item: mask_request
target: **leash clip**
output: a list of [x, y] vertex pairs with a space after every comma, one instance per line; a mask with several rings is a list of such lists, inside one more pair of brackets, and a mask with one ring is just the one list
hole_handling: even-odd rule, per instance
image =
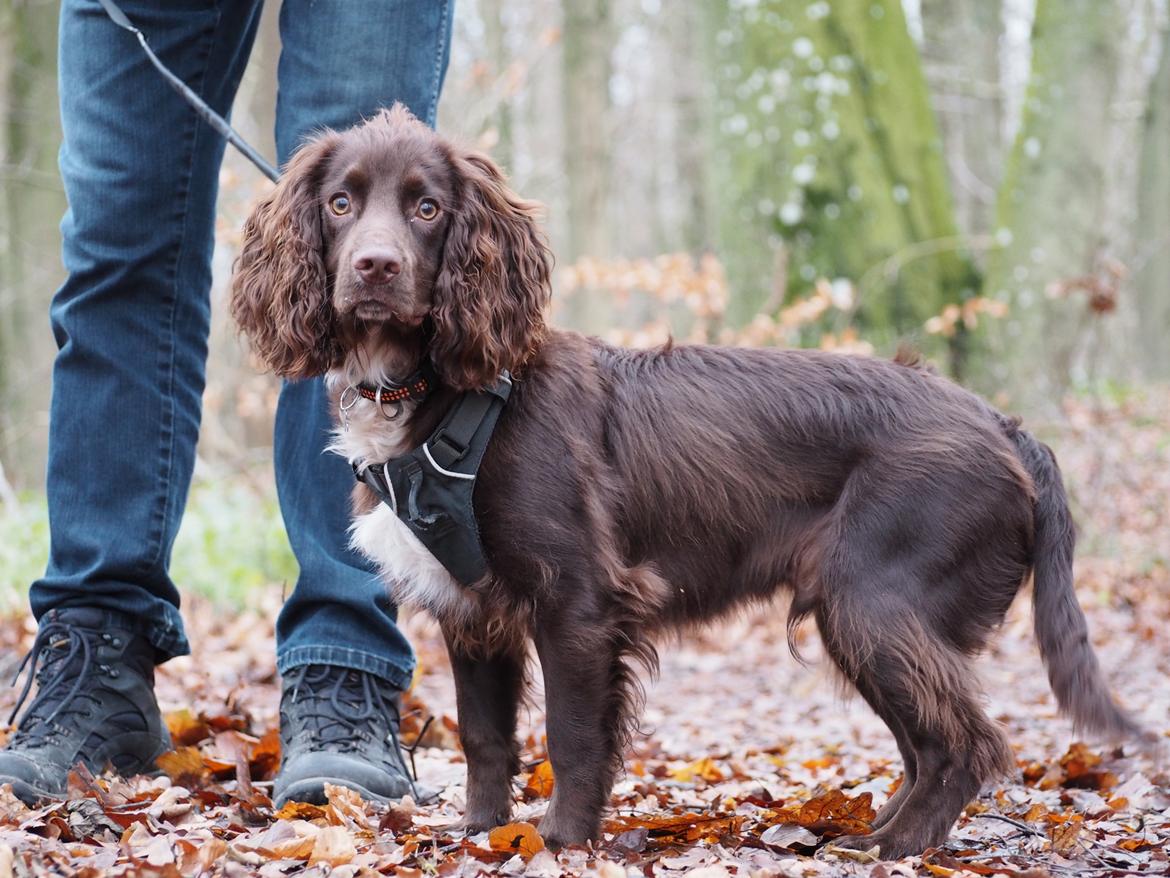
[[[341, 416], [343, 431], [349, 432], [349, 412], [361, 397], [356, 385], [352, 384], [344, 389], [339, 400], [339, 412]], [[347, 401], [347, 395], [351, 395]]]

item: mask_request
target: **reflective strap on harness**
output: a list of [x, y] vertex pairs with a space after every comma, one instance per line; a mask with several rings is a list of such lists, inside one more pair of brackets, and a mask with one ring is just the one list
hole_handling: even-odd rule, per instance
[[365, 465], [353, 464], [354, 477], [369, 488], [394, 514], [459, 583], [471, 586], [489, 571], [474, 510], [474, 490], [479, 469], [513, 385], [506, 372], [493, 387], [461, 394], [434, 433], [420, 446], [387, 461]]
[[500, 377], [500, 382], [493, 388], [476, 393], [467, 393], [462, 396], [448, 419], [423, 446], [436, 469], [450, 470], [465, 457], [475, 435], [498, 398], [506, 402], [512, 385], [510, 374], [505, 371]]

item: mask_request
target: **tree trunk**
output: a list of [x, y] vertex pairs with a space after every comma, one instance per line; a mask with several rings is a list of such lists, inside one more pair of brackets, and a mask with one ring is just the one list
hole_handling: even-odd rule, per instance
[[1170, 28], [1166, 28], [1160, 62], [1149, 92], [1139, 175], [1141, 182], [1138, 194], [1138, 221], [1139, 239], [1136, 247], [1133, 282], [1139, 320], [1137, 329], [1141, 363], [1147, 377], [1162, 380], [1170, 378], [1170, 235]]
[[716, 154], [713, 147], [715, 116], [712, 110], [715, 101], [713, 47], [704, 35], [705, 18], [702, 8], [688, 3], [672, 7], [667, 37], [671, 62], [671, 98], [675, 111], [675, 169], [682, 200], [680, 239], [687, 250], [695, 254], [711, 250], [715, 247], [715, 210], [713, 205], [711, 164]]
[[[482, 14], [484, 27], [485, 51], [490, 67], [492, 80], [497, 83], [503, 83], [512, 61], [507, 39], [508, 33], [504, 18], [506, 4], [501, 0], [487, 0], [483, 3]], [[497, 134], [496, 143], [492, 150], [493, 155], [506, 172], [513, 170], [514, 132], [514, 121], [511, 95], [505, 87], [498, 95], [498, 105], [493, 115], [493, 119]]]
[[61, 280], [60, 259], [45, 256], [59, 253], [58, 226], [66, 205], [55, 165], [60, 136], [56, 89], [56, 52], [57, 6], [54, 2], [6, 3], [0, 11], [0, 78], [0, 114], [5, 120], [0, 145], [0, 178], [3, 182], [3, 199], [0, 203], [0, 441], [0, 454], [10, 479], [19, 484], [34, 484], [42, 477], [45, 446], [38, 413], [47, 409], [47, 391], [54, 347], [45, 326], [48, 301]]
[[909, 34], [899, 0], [838, 0], [832, 4], [774, 0], [744, 9], [733, 8], [717, 33], [724, 172], [717, 191], [728, 194], [719, 232], [735, 292], [732, 320], [749, 320], [778, 283], [770, 277], [776, 245], [788, 249], [786, 287], [796, 295], [805, 295], [818, 277], [851, 279], [857, 283], [860, 300], [856, 320], [880, 348], [890, 349], [905, 336], [920, 340], [923, 323], [946, 304], [969, 296], [976, 281], [959, 240], [942, 148], [917, 50]]
[[1003, 393], [1005, 403], [1032, 408], [1057, 402], [1072, 384], [1093, 379], [1101, 344], [1115, 315], [1088, 308], [1092, 286], [1116, 292], [1118, 277], [1114, 267], [1129, 248], [1135, 180], [1137, 121], [1125, 118], [1121, 108], [1133, 95], [1135, 66], [1127, 33], [1134, 10], [1112, 0], [1038, 0], [1032, 38], [1032, 65], [1021, 126], [1006, 167], [997, 205], [996, 233], [1003, 246], [989, 257], [985, 291], [1010, 305], [1008, 318], [988, 327], [986, 364], [979, 377], [982, 388]]
[[[611, 72], [612, 27], [610, 0], [563, 0], [563, 91], [564, 164], [568, 187], [568, 245], [563, 260], [567, 265], [584, 256], [603, 258], [609, 255], [610, 241], [608, 231], [606, 196], [608, 190], [610, 157], [608, 153], [609, 83]], [[577, 327], [592, 331], [600, 330], [600, 298], [585, 294], [576, 296], [571, 303], [569, 319]]]
[[954, 200], [957, 225], [964, 235], [984, 235], [992, 230], [996, 196], [1008, 147], [1004, 140], [1004, 96], [1001, 81], [1000, 47], [1004, 33], [1001, 3], [996, 0], [922, 0], [924, 62], [942, 138]]

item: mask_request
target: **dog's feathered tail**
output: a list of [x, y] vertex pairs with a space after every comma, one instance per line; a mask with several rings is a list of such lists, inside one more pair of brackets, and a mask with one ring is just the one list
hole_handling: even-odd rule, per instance
[[1033, 564], [1034, 628], [1052, 689], [1062, 710], [1072, 718], [1077, 729], [1112, 739], [1146, 737], [1142, 729], [1114, 700], [1103, 677], [1090, 641], [1085, 617], [1076, 597], [1073, 582], [1073, 558], [1075, 531], [1060, 470], [1050, 449], [1025, 431], [1017, 429], [1012, 436], [1022, 463], [1033, 480], [1035, 488], [1035, 534]]

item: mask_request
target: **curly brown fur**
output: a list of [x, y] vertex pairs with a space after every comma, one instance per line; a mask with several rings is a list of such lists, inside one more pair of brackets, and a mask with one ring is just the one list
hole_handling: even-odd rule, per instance
[[[443, 379], [435, 392], [391, 421], [365, 400], [350, 407], [334, 448], [360, 467], [420, 445], [462, 392], [490, 382], [505, 368], [518, 377], [477, 476], [474, 511], [491, 572], [472, 587], [458, 586], [363, 484], [356, 488], [354, 541], [379, 564], [397, 599], [425, 606], [440, 619], [452, 658], [469, 779], [467, 824], [478, 829], [507, 819], [518, 757], [514, 735], [528, 639], [534, 643], [545, 677], [548, 745], [558, 784], [540, 831], [553, 844], [594, 838], [640, 704], [637, 667], [656, 668], [655, 639], [786, 590], [792, 594], [790, 625], [812, 615], [835, 665], [891, 729], [905, 762], [906, 781], [875, 820], [875, 834], [844, 841], [899, 857], [942, 843], [968, 800], [1012, 762], [1002, 731], [983, 711], [971, 665], [1030, 572], [1035, 571], [1036, 631], [1059, 703], [1090, 731], [1126, 734], [1136, 729], [1107, 694], [1071, 584], [1072, 533], [1064, 491], [1051, 453], [1006, 417], [904, 353], [893, 362], [815, 352], [679, 346], [637, 352], [545, 327], [551, 259], [534, 222], [534, 208], [511, 193], [490, 159], [458, 149], [397, 109], [341, 135], [328, 135], [297, 156], [277, 191], [250, 220], [234, 288], [234, 311], [269, 365], [286, 376], [326, 372], [336, 400], [356, 381], [382, 382], [407, 375], [428, 355]], [[370, 252], [394, 270], [370, 273]], [[334, 216], [338, 192], [353, 209]]]
[[516, 197], [507, 187], [502, 173], [485, 155], [447, 153], [458, 184], [461, 207], [448, 231], [442, 266], [435, 283], [431, 313], [435, 331], [429, 354], [448, 384], [456, 390], [472, 390], [494, 382], [503, 369], [519, 372], [541, 343], [545, 331], [544, 310], [548, 302], [551, 257], [533, 220], [538, 205]]
[[247, 334], [257, 355], [277, 374], [294, 379], [320, 374], [332, 367], [340, 355], [340, 346], [333, 330], [334, 316], [328, 298], [318, 191], [323, 164], [341, 138], [327, 133], [300, 151], [291, 160], [276, 188], [258, 204], [244, 226], [241, 252], [236, 264], [232, 282], [231, 315]]

